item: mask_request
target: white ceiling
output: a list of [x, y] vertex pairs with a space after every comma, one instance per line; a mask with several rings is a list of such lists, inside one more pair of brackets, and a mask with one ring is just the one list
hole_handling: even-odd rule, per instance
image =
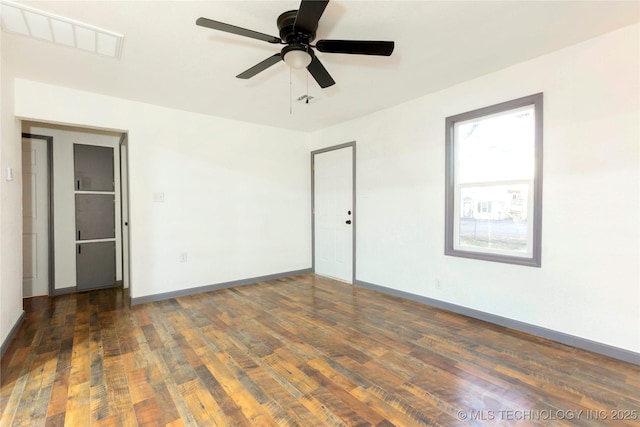
[[[633, 1], [330, 1], [320, 22], [316, 38], [394, 40], [397, 46], [391, 58], [321, 53], [317, 54], [337, 84], [323, 91], [304, 70], [292, 71], [290, 92], [290, 71], [283, 61], [250, 80], [235, 79], [236, 75], [279, 50], [279, 46], [196, 26], [194, 21], [201, 16], [277, 36], [276, 17], [286, 10], [297, 9], [299, 1], [86, 1], [19, 1], [27, 5], [125, 35], [121, 59], [108, 58], [18, 35], [2, 33], [2, 66], [15, 67], [21, 77], [108, 95], [232, 119], [292, 129], [311, 131], [370, 113], [579, 42], [639, 21], [640, 2]], [[294, 100], [308, 92], [315, 99], [309, 105]]]

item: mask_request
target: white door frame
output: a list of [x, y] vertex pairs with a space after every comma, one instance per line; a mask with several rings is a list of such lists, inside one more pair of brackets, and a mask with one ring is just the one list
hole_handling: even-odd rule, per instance
[[28, 138], [45, 140], [47, 145], [47, 211], [48, 243], [47, 247], [48, 257], [48, 295], [53, 297], [55, 288], [55, 263], [54, 240], [54, 227], [53, 192], [54, 189], [53, 184], [53, 137], [49, 136], [26, 133], [22, 132], [21, 134], [21, 138]]
[[352, 147], [352, 178], [353, 182], [352, 189], [352, 228], [352, 276], [351, 283], [353, 286], [356, 282], [356, 227], [357, 223], [356, 216], [357, 212], [356, 205], [356, 141], [350, 142], [320, 149], [311, 152], [311, 229], [312, 263], [312, 270], [315, 274], [315, 260], [316, 256], [315, 251], [315, 155], [345, 148]]

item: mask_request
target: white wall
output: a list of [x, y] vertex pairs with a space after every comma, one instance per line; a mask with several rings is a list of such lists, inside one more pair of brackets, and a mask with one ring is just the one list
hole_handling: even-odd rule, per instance
[[[6, 62], [3, 57], [1, 64], [0, 85], [0, 120], [1, 124], [0, 137], [0, 283], [0, 343], [4, 344], [7, 337], [23, 313], [22, 296], [22, 193], [21, 150], [20, 125], [14, 114], [14, 104], [13, 71], [10, 64]], [[13, 168], [14, 181], [7, 181], [4, 176], [7, 167]]]
[[74, 143], [89, 145], [109, 146], [114, 148], [114, 167], [115, 193], [116, 202], [115, 211], [116, 280], [122, 280], [121, 206], [120, 201], [120, 154], [119, 143], [121, 134], [111, 132], [95, 131], [25, 122], [22, 123], [22, 132], [53, 137], [53, 197], [54, 213], [55, 289], [75, 288], [77, 282], [76, 277], [76, 245], [75, 235], [76, 231], [75, 216], [74, 166], [73, 147]]
[[[440, 300], [634, 351], [640, 351], [640, 223], [640, 176], [639, 172], [640, 108], [639, 25], [635, 25], [362, 118], [316, 132], [313, 136], [315, 148], [357, 140], [357, 280]], [[544, 156], [542, 269], [444, 256], [445, 117], [539, 92], [544, 92]], [[443, 290], [435, 289], [436, 279], [442, 280]]]
[[[357, 279], [461, 305], [637, 352], [640, 348], [639, 195], [639, 26], [635, 25], [375, 114], [317, 132], [312, 135], [214, 118], [18, 79], [15, 83], [15, 115], [34, 120], [71, 124], [130, 132], [132, 296], [136, 297], [310, 267], [309, 149], [357, 140]], [[523, 267], [444, 256], [444, 117], [541, 91], [545, 93], [544, 187], [542, 268]], [[3, 338], [21, 313], [20, 234], [20, 184], [2, 182], [2, 227], [1, 289]], [[2, 68], [2, 164], [19, 164], [19, 132], [15, 129], [11, 78]], [[153, 192], [165, 192], [165, 203], [152, 203]], [[189, 262], [179, 263], [180, 252], [189, 252]], [[435, 279], [443, 280], [444, 290], [435, 290]]]
[[[310, 268], [309, 153], [306, 134], [201, 115], [24, 80], [16, 79], [16, 115], [29, 120], [60, 123], [128, 132], [130, 184], [131, 295], [135, 298], [254, 277]], [[153, 193], [164, 193], [164, 203], [153, 202]], [[188, 253], [188, 262], [179, 262], [182, 252]]]

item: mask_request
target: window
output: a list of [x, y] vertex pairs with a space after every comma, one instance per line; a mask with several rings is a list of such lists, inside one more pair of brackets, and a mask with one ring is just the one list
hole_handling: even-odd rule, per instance
[[542, 186], [542, 93], [446, 118], [446, 190], [445, 251], [447, 255], [540, 267], [541, 259], [540, 243], [541, 238]]

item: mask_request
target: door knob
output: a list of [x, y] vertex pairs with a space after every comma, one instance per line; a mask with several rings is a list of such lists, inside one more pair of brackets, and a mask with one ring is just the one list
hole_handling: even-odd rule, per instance
[[346, 220], [346, 224], [351, 224], [351, 220]]

